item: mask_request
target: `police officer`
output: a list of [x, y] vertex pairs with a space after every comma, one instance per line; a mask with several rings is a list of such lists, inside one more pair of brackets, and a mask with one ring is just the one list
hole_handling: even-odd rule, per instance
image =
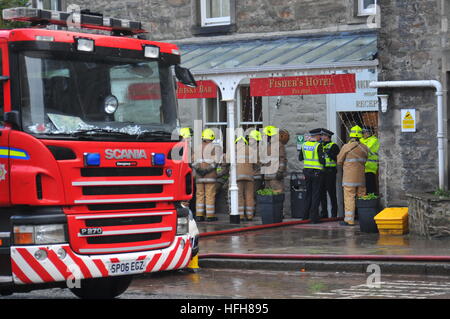
[[368, 127], [363, 129], [363, 138], [360, 139], [361, 143], [365, 144], [369, 148], [369, 153], [367, 161], [365, 165], [365, 169], [366, 189], [367, 193], [372, 193], [377, 194], [377, 186], [376, 177], [378, 170], [378, 153], [380, 146], [379, 140], [374, 134], [373, 128]]
[[220, 161], [219, 156], [212, 142], [215, 140], [215, 132], [211, 129], [205, 129], [202, 133], [202, 153], [199, 158], [195, 158], [192, 166], [195, 171], [196, 177], [196, 219], [199, 221], [205, 221], [205, 211], [206, 213], [206, 221], [213, 221], [217, 220], [215, 213], [215, 204], [216, 190], [217, 174], [216, 170]]
[[328, 218], [328, 213], [327, 194], [329, 195], [331, 203], [331, 217], [337, 217], [338, 205], [337, 201], [336, 188], [336, 183], [337, 167], [336, 160], [340, 150], [339, 146], [335, 143], [331, 141], [331, 137], [335, 134], [332, 131], [322, 128], [321, 137], [322, 144], [325, 155], [325, 163], [324, 174], [323, 189], [321, 192], [321, 218]]
[[305, 220], [310, 218], [312, 223], [319, 223], [319, 207], [321, 199], [321, 193], [323, 181], [323, 171], [326, 163], [322, 145], [319, 141], [320, 141], [322, 129], [316, 129], [310, 131], [307, 139], [305, 143], [303, 143], [299, 156], [299, 160], [304, 162], [303, 171], [305, 176], [306, 190], [305, 203], [303, 215]]
[[356, 204], [356, 197], [358, 197], [366, 195], [365, 178], [365, 165], [368, 156], [369, 150], [366, 145], [362, 144], [359, 139], [362, 137], [362, 128], [359, 126], [355, 126], [351, 128], [350, 135], [350, 140], [341, 149], [337, 157], [337, 163], [339, 166], [343, 166], [343, 182], [342, 182], [344, 193], [344, 211], [345, 213], [344, 220], [340, 225], [353, 226], [354, 224]]

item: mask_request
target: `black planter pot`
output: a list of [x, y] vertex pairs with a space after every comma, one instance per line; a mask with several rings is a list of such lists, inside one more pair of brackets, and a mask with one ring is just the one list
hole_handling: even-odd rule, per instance
[[261, 215], [262, 220], [262, 224], [270, 224], [282, 222], [283, 218], [283, 208], [284, 198], [285, 198], [284, 194], [274, 195], [261, 195], [257, 194], [256, 199], [256, 207], [257, 213]]
[[379, 212], [379, 203], [378, 199], [365, 200], [357, 199], [358, 218], [361, 232], [372, 233], [378, 233], [378, 229], [374, 218]]
[[357, 205], [358, 209], [361, 208], [378, 208], [379, 206], [379, 200], [377, 199], [373, 199], [367, 200], [357, 199]]

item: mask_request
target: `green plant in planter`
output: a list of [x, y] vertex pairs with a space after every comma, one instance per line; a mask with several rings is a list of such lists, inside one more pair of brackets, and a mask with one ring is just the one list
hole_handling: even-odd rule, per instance
[[433, 194], [436, 196], [443, 197], [450, 197], [450, 192], [448, 191], [446, 191], [442, 189], [438, 188]]
[[261, 189], [257, 191], [258, 196], [259, 195], [266, 196], [272, 196], [279, 195], [282, 193], [277, 191], [276, 191], [270, 188], [264, 188], [266, 189]]
[[377, 195], [373, 193], [369, 193], [369, 194], [362, 196], [358, 197], [358, 199], [365, 200], [371, 200], [378, 199], [378, 196]]

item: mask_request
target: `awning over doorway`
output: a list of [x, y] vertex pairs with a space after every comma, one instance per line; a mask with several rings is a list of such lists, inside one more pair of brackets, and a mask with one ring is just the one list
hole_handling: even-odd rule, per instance
[[312, 66], [351, 65], [356, 62], [376, 60], [377, 46], [377, 35], [373, 33], [340, 33], [331, 35], [273, 38], [247, 41], [210, 42], [191, 44], [179, 44], [182, 55], [182, 65], [188, 68], [194, 73], [198, 74], [230, 70], [247, 72], [269, 70], [303, 69], [308, 66]]

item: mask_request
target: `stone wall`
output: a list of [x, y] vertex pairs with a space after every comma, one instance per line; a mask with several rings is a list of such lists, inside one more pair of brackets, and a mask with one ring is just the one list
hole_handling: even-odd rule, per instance
[[[382, 199], [385, 206], [405, 205], [407, 200], [405, 193], [417, 191], [433, 191], [438, 187], [437, 130], [436, 98], [433, 89], [425, 88], [412, 88], [408, 89], [380, 89], [379, 93], [390, 94], [388, 111], [380, 114], [380, 179]], [[379, 35], [379, 50], [380, 70], [379, 81], [404, 80], [442, 80], [442, 50], [440, 44], [441, 31], [440, 8], [441, 1], [431, 0], [415, 1], [394, 0], [390, 1], [381, 1], [381, 27]], [[417, 122], [417, 133], [401, 133], [401, 123], [400, 112], [402, 108], [416, 108]]]
[[[316, 29], [330, 28], [334, 29], [351, 24], [362, 24], [366, 23], [366, 18], [358, 18], [355, 14], [355, 0], [254, 0], [244, 1], [230, 0], [234, 12], [232, 19], [234, 26], [231, 31], [237, 33], [261, 33], [281, 31], [311, 30]], [[90, 9], [97, 12], [101, 12], [107, 15], [126, 19], [142, 21], [146, 29], [150, 31], [149, 38], [156, 40], [164, 40], [188, 38], [193, 36], [192, 30], [199, 25], [199, 0], [169, 0], [165, 1], [149, 0], [132, 0], [116, 1], [96, 0], [92, 1], [82, 0], [67, 0], [67, 4], [77, 4], [83, 9]]]
[[408, 208], [409, 229], [411, 234], [422, 236], [429, 238], [437, 238], [450, 237], [450, 198], [440, 198], [431, 194], [417, 193], [408, 194]]

